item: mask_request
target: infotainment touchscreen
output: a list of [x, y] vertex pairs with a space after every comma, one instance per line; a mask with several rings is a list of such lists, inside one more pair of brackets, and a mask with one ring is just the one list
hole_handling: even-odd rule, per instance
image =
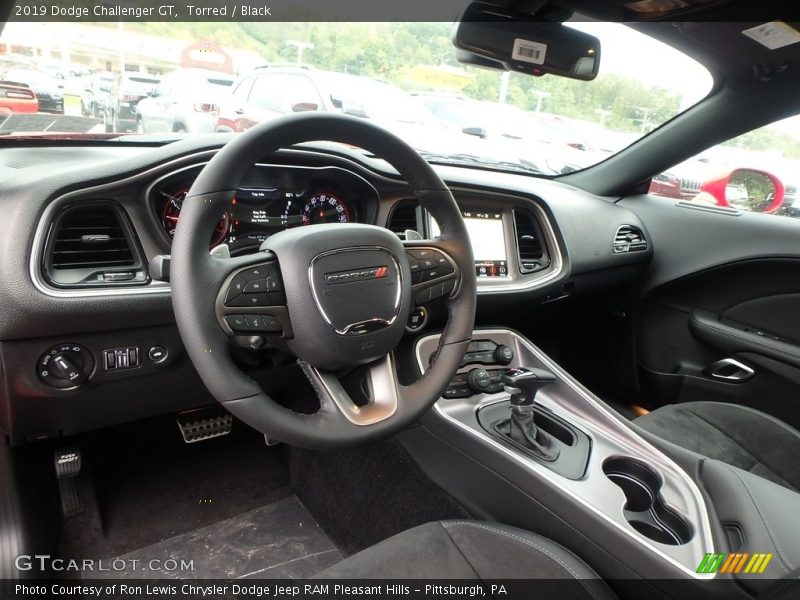
[[[495, 212], [463, 211], [462, 215], [469, 234], [475, 262], [476, 274], [479, 278], [508, 276], [508, 262], [505, 235], [502, 217], [502, 213]], [[434, 236], [439, 235], [439, 230], [434, 220], [432, 226], [432, 232]]]

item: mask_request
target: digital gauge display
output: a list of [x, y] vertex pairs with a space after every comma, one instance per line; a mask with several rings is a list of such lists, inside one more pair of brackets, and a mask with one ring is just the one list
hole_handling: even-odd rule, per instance
[[[352, 223], [356, 217], [353, 205], [344, 198], [344, 194], [328, 186], [308, 192], [296, 192], [286, 186], [262, 184], [257, 186], [243, 186], [238, 189], [227, 211], [222, 215], [210, 242], [210, 247], [226, 242], [232, 252], [248, 247], [255, 247], [275, 233], [293, 227], [329, 223]], [[170, 192], [160, 191], [164, 203], [160, 211], [162, 224], [169, 237], [173, 237], [188, 186]]]

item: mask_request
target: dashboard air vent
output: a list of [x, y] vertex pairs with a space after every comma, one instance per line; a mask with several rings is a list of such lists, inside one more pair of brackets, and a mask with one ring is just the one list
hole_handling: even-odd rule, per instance
[[514, 220], [520, 272], [524, 274], [532, 273], [546, 268], [550, 263], [547, 247], [538, 220], [531, 211], [520, 209], [514, 209]]
[[624, 225], [619, 227], [616, 233], [613, 245], [613, 249], [614, 253], [623, 253], [643, 251], [648, 248], [648, 244], [641, 229], [635, 226], [629, 225]]
[[142, 284], [148, 279], [133, 230], [122, 210], [110, 201], [99, 201], [70, 207], [59, 214], [52, 223], [44, 256], [44, 269], [46, 278], [54, 285], [68, 287], [93, 287], [99, 285]]
[[406, 238], [405, 230], [411, 230], [420, 232], [419, 221], [419, 204], [415, 201], [405, 201], [397, 203], [392, 209], [388, 221], [387, 227], [402, 239]]

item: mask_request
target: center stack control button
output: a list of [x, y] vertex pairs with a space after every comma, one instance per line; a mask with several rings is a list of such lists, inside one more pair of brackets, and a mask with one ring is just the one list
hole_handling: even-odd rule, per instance
[[470, 371], [467, 377], [467, 383], [472, 391], [479, 393], [486, 391], [491, 386], [491, 376], [485, 369], [475, 368]]
[[514, 353], [513, 349], [509, 346], [503, 345], [499, 345], [496, 349], [494, 354], [495, 358], [499, 364], [507, 365], [510, 364], [514, 357]]

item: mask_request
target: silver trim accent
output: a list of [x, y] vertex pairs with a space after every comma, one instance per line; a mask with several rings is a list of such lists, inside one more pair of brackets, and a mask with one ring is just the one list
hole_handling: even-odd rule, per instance
[[[532, 211], [540, 224], [551, 261], [550, 267], [538, 273], [523, 275], [512, 274], [511, 266], [517, 267], [518, 255], [514, 236], [513, 207], [501, 207], [507, 240], [506, 245], [509, 267], [509, 276], [493, 278], [497, 281], [482, 283], [478, 277], [477, 294], [485, 294], [524, 291], [537, 289], [560, 277], [564, 269], [564, 256], [558, 243], [552, 223], [538, 203], [532, 199], [512, 194], [482, 191], [478, 193], [473, 189], [449, 186], [460, 209], [464, 210], [457, 194], [471, 195], [471, 198], [462, 200], [472, 205], [478, 202], [477, 196], [498, 198]], [[425, 210], [426, 225], [429, 230], [432, 217], [429, 212]]]
[[[31, 259], [29, 263], [29, 274], [36, 290], [46, 295], [61, 298], [78, 297], [82, 298], [133, 295], [166, 294], [172, 292], [168, 282], [154, 281], [145, 286], [138, 287], [98, 289], [61, 289], [50, 286], [42, 277], [39, 267], [43, 257], [46, 235], [55, 213], [64, 204], [72, 200], [83, 200], [89, 194], [97, 194], [116, 189], [121, 185], [149, 178], [155, 174], [165, 172], [150, 183], [145, 190], [145, 201], [149, 210], [149, 200], [152, 189], [158, 182], [187, 170], [204, 166], [220, 149], [206, 150], [174, 159], [113, 182], [81, 188], [58, 196], [46, 206], [39, 220], [31, 246]], [[339, 156], [331, 156], [333, 160], [350, 165], [354, 171], [338, 166], [309, 167], [298, 165], [284, 165], [265, 163], [255, 163], [260, 167], [282, 167], [312, 169], [338, 169], [346, 171], [363, 180], [374, 189], [374, 186], [357, 171], [368, 172], [371, 177], [396, 185], [398, 181], [370, 170], [348, 158]], [[324, 152], [308, 151], [289, 148], [281, 151], [286, 154], [293, 154], [299, 156], [323, 156]], [[376, 189], [376, 197], [380, 197]]]
[[[86, 194], [97, 194], [116, 189], [122, 184], [143, 179], [169, 168], [174, 164], [180, 164], [215, 153], [217, 151], [203, 151], [190, 156], [179, 158], [116, 181], [72, 191], [57, 197], [45, 207], [36, 229], [32, 245], [31, 258], [29, 264], [29, 273], [35, 288], [42, 293], [54, 297], [66, 298], [73, 297], [103, 297], [123, 295], [140, 295], [169, 293], [172, 288], [165, 282], [154, 281], [145, 286], [134, 288], [88, 289], [60, 289], [49, 286], [43, 279], [39, 267], [42, 261], [47, 233], [56, 211], [69, 201], [86, 199]], [[184, 166], [172, 172], [176, 173], [191, 167]]]
[[[172, 291], [168, 282], [154, 281], [147, 285], [139, 287], [100, 289], [60, 289], [49, 286], [42, 278], [38, 266], [42, 260], [46, 234], [55, 212], [66, 202], [76, 199], [84, 199], [87, 194], [95, 194], [115, 189], [120, 185], [148, 178], [157, 173], [163, 173], [150, 183], [145, 191], [145, 201], [148, 202], [153, 187], [162, 180], [191, 169], [204, 166], [220, 149], [202, 151], [186, 156], [177, 158], [113, 182], [78, 189], [57, 197], [45, 207], [34, 235], [29, 271], [34, 287], [45, 295], [62, 298], [75, 297], [87, 298], [132, 295], [167, 294]], [[536, 202], [527, 197], [499, 192], [481, 191], [482, 196], [493, 196], [522, 203], [537, 213], [550, 252], [553, 270], [522, 284], [511, 283], [494, 286], [478, 286], [477, 294], [523, 291], [540, 287], [561, 275], [564, 263], [563, 256], [551, 223], [544, 211]], [[333, 168], [345, 170], [362, 179], [374, 188], [359, 172], [368, 172], [371, 178], [395, 185], [405, 183], [400, 179], [391, 178], [370, 169], [346, 157], [334, 155], [332, 159], [351, 168], [337, 166], [309, 167], [297, 165], [283, 165], [267, 163], [255, 163], [261, 167], [289, 167], [311, 169], [328, 169]], [[324, 152], [288, 148], [281, 152], [300, 156], [322, 156]], [[478, 192], [470, 188], [447, 185], [453, 194], [461, 193], [477, 196]], [[432, 217], [425, 211], [428, 220]], [[504, 281], [513, 280], [507, 276]], [[172, 165], [177, 166], [170, 171]]]
[[388, 353], [384, 358], [372, 363], [369, 368], [369, 382], [372, 399], [370, 403], [360, 407], [354, 404], [334, 374], [322, 371], [303, 361], [298, 361], [305, 374], [316, 390], [322, 402], [332, 402], [351, 423], [360, 426], [367, 426], [388, 419], [396, 413], [398, 405], [398, 393], [396, 385], [396, 373], [393, 356]]
[[[537, 394], [537, 401], [583, 430], [593, 439], [589, 467], [583, 479], [576, 481], [567, 479], [496, 440], [481, 427], [476, 416], [478, 409], [509, 399], [506, 393], [482, 394], [459, 400], [440, 399], [433, 405], [435, 414], [527, 469], [534, 476], [561, 489], [564, 493], [644, 547], [691, 577], [698, 579], [712, 579], [715, 574], [699, 574], [694, 571], [705, 554], [715, 552], [707, 506], [698, 487], [679, 465], [621, 422], [604, 403], [593, 395], [532, 343], [514, 332], [502, 329], [481, 329], [473, 331], [473, 339], [488, 338], [516, 348], [513, 366], [529, 366], [548, 369], [558, 377], [557, 381]], [[650, 540], [632, 528], [623, 515], [624, 495], [619, 487], [607, 478], [602, 468], [604, 460], [613, 456], [631, 456], [651, 465], [659, 471], [663, 481], [661, 493], [668, 506], [689, 520], [694, 534], [690, 542], [677, 546], [666, 545]], [[416, 359], [420, 369], [424, 371], [428, 356], [422, 357], [423, 345], [428, 355], [437, 347], [440, 334], [432, 334], [419, 339], [415, 344]]]
[[[752, 378], [755, 374], [754, 369], [733, 358], [724, 358], [712, 364], [704, 370], [709, 376], [719, 380], [742, 382]], [[733, 366], [741, 370], [745, 374], [722, 375], [715, 372], [716, 370], [728, 366]]]
[[[399, 315], [401, 307], [403, 277], [398, 257], [390, 249], [379, 246], [353, 246], [324, 252], [314, 257], [309, 266], [308, 275], [313, 297], [318, 310], [325, 321], [335, 333], [341, 336], [347, 335], [355, 327], [369, 323], [383, 323], [385, 328], [395, 323]], [[349, 324], [343, 328], [339, 329], [335, 326], [323, 308], [319, 298], [314, 279], [314, 267], [316, 262], [325, 257], [341, 253], [363, 251], [381, 251], [387, 253], [394, 264], [397, 274], [397, 282], [394, 308], [394, 313], [390, 320], [376, 317]]]

